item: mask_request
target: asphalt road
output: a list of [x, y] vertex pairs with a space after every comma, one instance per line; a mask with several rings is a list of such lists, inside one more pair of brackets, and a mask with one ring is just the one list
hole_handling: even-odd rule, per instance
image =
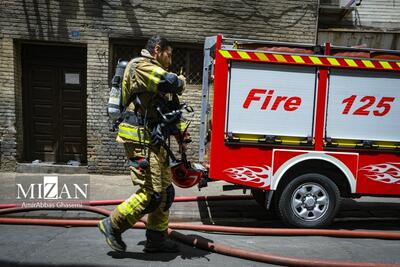
[[[0, 225], [0, 266], [158, 266], [275, 266], [208, 252], [180, 244], [181, 252], [174, 254], [146, 254], [142, 252], [145, 238], [143, 230], [132, 229], [125, 233], [123, 237], [129, 247], [126, 253], [119, 253], [111, 251], [106, 244], [103, 237], [96, 228], [75, 227], [71, 228], [60, 227]], [[231, 246], [248, 250], [285, 256], [305, 258], [355, 261], [400, 264], [400, 240], [356, 239], [324, 237], [282, 237], [226, 235], [183, 231], [179, 232]], [[236, 202], [224, 202], [176, 203], [172, 215], [172, 221], [190, 220], [195, 210], [198, 214], [196, 223], [242, 226], [283, 227], [282, 223], [272, 216], [267, 214], [252, 200]], [[400, 199], [363, 198], [358, 200], [349, 200], [345, 201], [339, 214], [331, 228], [336, 229], [388, 230], [400, 231]], [[75, 217], [76, 214], [69, 215], [62, 212], [50, 216]], [[185, 217], [185, 209], [189, 215]]]

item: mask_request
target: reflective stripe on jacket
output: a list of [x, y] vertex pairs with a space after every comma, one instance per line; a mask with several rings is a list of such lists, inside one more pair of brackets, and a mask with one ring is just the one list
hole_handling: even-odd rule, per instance
[[[154, 106], [153, 100], [156, 94], [164, 98], [169, 89], [174, 93], [182, 93], [185, 88], [185, 82], [179, 78], [176, 74], [170, 73], [163, 68], [158, 61], [153, 58], [147, 50], [143, 49], [140, 57], [131, 60], [126, 67], [122, 84], [122, 102], [127, 111], [135, 111], [135, 105], [137, 100], [140, 104], [136, 110], [139, 113], [146, 118], [150, 125], [157, 123], [159, 116], [158, 112]], [[121, 134], [118, 136], [137, 142], [135, 141], [139, 138], [134, 135], [140, 136], [140, 132], [138, 135], [133, 129], [133, 124], [130, 129], [126, 129], [124, 125], [130, 125], [125, 122], [120, 128]], [[150, 143], [146, 139], [147, 144]]]
[[176, 123], [176, 126], [180, 132], [181, 133], [182, 133], [187, 129], [188, 125], [188, 124], [185, 120], [181, 119]]
[[118, 136], [123, 137], [121, 138], [127, 139], [134, 142], [144, 144], [150, 144], [150, 141], [149, 134], [146, 133], [143, 126], [130, 125], [130, 124], [125, 123], [121, 123], [119, 126]]

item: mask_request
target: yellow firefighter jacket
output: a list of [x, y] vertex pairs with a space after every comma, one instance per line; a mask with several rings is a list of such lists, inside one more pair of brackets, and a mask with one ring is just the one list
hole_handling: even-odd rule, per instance
[[[158, 116], [157, 111], [152, 102], [155, 96], [167, 98], [169, 94], [173, 93], [181, 95], [185, 88], [185, 81], [181, 79], [175, 74], [166, 71], [158, 61], [154, 59], [148, 51], [144, 49], [141, 52], [141, 56], [130, 61], [125, 70], [122, 85], [122, 99], [123, 105], [129, 112], [133, 112], [135, 108], [134, 103], [140, 103], [137, 108], [137, 111], [143, 119], [144, 116], [149, 121], [156, 121]], [[150, 139], [149, 133], [145, 131], [144, 127], [139, 125], [133, 125], [124, 121], [119, 126], [118, 136], [117, 141], [122, 142], [130, 142], [144, 144], [150, 144]]]

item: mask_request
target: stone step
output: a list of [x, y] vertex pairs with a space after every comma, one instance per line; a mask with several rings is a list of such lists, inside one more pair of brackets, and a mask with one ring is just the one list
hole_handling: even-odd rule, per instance
[[64, 164], [42, 163], [17, 163], [16, 170], [17, 173], [50, 173], [71, 174], [86, 174], [88, 173], [87, 168], [87, 166], [73, 166]]

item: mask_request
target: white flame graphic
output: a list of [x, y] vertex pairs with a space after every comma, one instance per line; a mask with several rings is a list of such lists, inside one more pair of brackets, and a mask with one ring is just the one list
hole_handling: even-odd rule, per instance
[[266, 187], [270, 185], [271, 183], [271, 167], [265, 165], [263, 166], [244, 166], [233, 168], [229, 168], [224, 170], [224, 172], [228, 174], [231, 178], [245, 182], [251, 182], [253, 183], [260, 184], [259, 187]]
[[382, 182], [388, 184], [400, 184], [400, 163], [388, 162], [389, 163], [385, 163], [373, 165], [369, 165], [359, 169], [368, 172], [366, 175], [369, 179], [371, 179], [375, 181]]

